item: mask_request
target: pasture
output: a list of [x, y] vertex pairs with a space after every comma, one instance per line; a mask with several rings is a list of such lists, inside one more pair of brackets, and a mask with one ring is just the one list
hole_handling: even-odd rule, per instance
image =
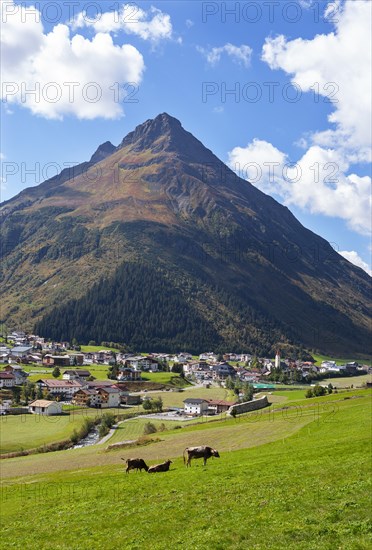
[[70, 437], [74, 429], [78, 429], [82, 426], [84, 415], [76, 414], [71, 415], [67, 414], [51, 417], [29, 414], [0, 416], [0, 454], [21, 451], [34, 448], [67, 439]]
[[[102, 548], [137, 550], [201, 549], [212, 550], [275, 549], [311, 550], [326, 549], [358, 550], [370, 548], [370, 419], [371, 410], [368, 392], [358, 391], [334, 400], [319, 398], [311, 404], [306, 400], [301, 415], [278, 412], [245, 417], [240, 420], [221, 421], [165, 432], [162, 442], [127, 451], [107, 452], [93, 448], [53, 453], [53, 461], [45, 454], [2, 461], [3, 484], [2, 489], [2, 547], [31, 550], [53, 546], [56, 550]], [[126, 476], [121, 458], [135, 455], [144, 457], [149, 465], [170, 458], [174, 461], [169, 472], [153, 476], [131, 472]], [[208, 443], [220, 450], [221, 459], [210, 459], [206, 468], [197, 460], [188, 470], [184, 467], [181, 455], [186, 445]], [[32, 525], [32, 529], [24, 529], [24, 525]]]

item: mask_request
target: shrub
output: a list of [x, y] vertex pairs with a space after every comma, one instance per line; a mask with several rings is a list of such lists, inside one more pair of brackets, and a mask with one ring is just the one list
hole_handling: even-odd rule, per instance
[[101, 423], [99, 426], [98, 430], [100, 438], [101, 438], [105, 436], [109, 433], [110, 429], [109, 428], [105, 423]]
[[158, 432], [156, 427], [153, 423], [149, 422], [147, 422], [144, 427], [144, 434], [146, 435], [154, 433]]

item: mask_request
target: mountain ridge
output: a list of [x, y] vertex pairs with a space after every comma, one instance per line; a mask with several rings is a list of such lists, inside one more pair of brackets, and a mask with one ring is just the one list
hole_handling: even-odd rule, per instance
[[[327, 241], [302, 226], [289, 210], [235, 174], [173, 117], [164, 113], [137, 126], [116, 147], [108, 141], [100, 145], [88, 163], [81, 163], [73, 175], [65, 171], [35, 188], [27, 189], [0, 206], [4, 263], [3, 320], [27, 321], [31, 325], [46, 316], [51, 327], [62, 313], [57, 308], [81, 299], [103, 279], [109, 287], [123, 264], [146, 265], [150, 270], [161, 271], [160, 279], [146, 274], [157, 289], [164, 277], [182, 301], [183, 312], [189, 303], [191, 319], [209, 323], [208, 334], [218, 334], [219, 344], [239, 347], [268, 346], [270, 338], [263, 326], [275, 327], [272, 345], [290, 340], [317, 350], [364, 351], [369, 350], [368, 338], [371, 306], [369, 276], [335, 252]], [[112, 294], [110, 303], [115, 311], [126, 306], [121, 297]], [[124, 271], [137, 296], [140, 291], [134, 282], [133, 271]], [[254, 320], [254, 310], [260, 319], [258, 327]], [[85, 336], [90, 339], [88, 324]], [[80, 305], [70, 306], [76, 312]], [[172, 315], [164, 311], [164, 319]], [[104, 340], [111, 340], [106, 332]]]

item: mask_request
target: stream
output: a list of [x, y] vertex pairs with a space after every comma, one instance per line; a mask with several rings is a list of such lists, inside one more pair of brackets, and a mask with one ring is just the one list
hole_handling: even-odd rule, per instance
[[96, 426], [87, 436], [82, 439], [75, 445], [69, 449], [69, 450], [81, 448], [89, 446], [94, 445], [100, 440], [98, 429]]

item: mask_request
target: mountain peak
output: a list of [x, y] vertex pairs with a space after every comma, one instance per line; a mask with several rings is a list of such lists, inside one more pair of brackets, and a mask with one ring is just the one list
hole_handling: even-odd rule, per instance
[[133, 152], [139, 152], [149, 148], [153, 153], [168, 152], [177, 152], [180, 156], [199, 160], [199, 162], [218, 161], [211, 151], [204, 146], [193, 134], [184, 129], [180, 121], [176, 118], [164, 112], [151, 119], [146, 120], [145, 122], [139, 125], [123, 139], [118, 149], [129, 146]]
[[110, 141], [106, 141], [100, 145], [92, 156], [89, 162], [92, 164], [94, 164], [103, 160], [114, 152], [116, 148]]

